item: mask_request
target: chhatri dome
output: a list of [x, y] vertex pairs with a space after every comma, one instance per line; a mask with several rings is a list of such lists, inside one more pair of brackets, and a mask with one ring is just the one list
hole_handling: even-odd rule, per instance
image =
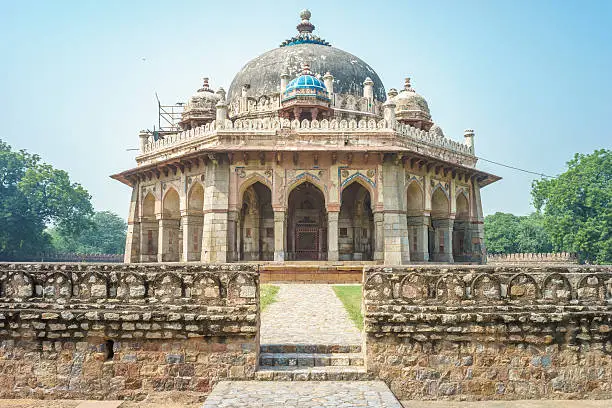
[[377, 74], [371, 66], [359, 58], [347, 52], [332, 46], [326, 41], [313, 34], [315, 27], [310, 21], [311, 13], [307, 9], [300, 13], [301, 21], [297, 26], [298, 35], [283, 42], [280, 47], [269, 51], [248, 62], [234, 78], [228, 91], [228, 104], [236, 103], [238, 97], [245, 96], [255, 98], [279, 93], [279, 73], [286, 73], [291, 79], [300, 75], [303, 63], [308, 63], [313, 73], [322, 75], [330, 72], [333, 77], [333, 92], [338, 94], [351, 95], [358, 97], [363, 94], [363, 84], [367, 77], [373, 82], [373, 93], [376, 100], [384, 102], [386, 98], [384, 85]]

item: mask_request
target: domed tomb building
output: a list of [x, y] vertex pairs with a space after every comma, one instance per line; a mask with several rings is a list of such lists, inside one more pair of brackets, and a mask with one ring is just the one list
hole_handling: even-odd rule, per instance
[[416, 262], [483, 262], [485, 251], [480, 189], [500, 178], [475, 169], [474, 132], [466, 129], [463, 142], [452, 141], [433, 121], [427, 101], [412, 88], [409, 78], [401, 91], [391, 88], [387, 93], [375, 69], [356, 56], [336, 48], [314, 34], [310, 11], [304, 10], [297, 28], [299, 34], [247, 63], [234, 78], [227, 93], [221, 88], [213, 92], [206, 77], [203, 85], [184, 105], [179, 131], [161, 136], [142, 130], [136, 168], [111, 176], [132, 187], [125, 262], [356, 261], [395, 265]]

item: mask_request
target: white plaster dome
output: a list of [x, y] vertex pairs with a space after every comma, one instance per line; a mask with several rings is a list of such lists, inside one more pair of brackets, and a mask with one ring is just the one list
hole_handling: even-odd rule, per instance
[[209, 122], [215, 118], [216, 114], [216, 104], [225, 96], [222, 87], [216, 94], [209, 86], [208, 78], [203, 78], [203, 85], [186, 103], [181, 119], [179, 123], [183, 129], [188, 129]]
[[297, 27], [300, 34], [283, 42], [280, 47], [269, 51], [248, 62], [235, 76], [229, 88], [227, 97], [229, 105], [242, 96], [244, 89], [247, 97], [257, 98], [264, 95], [278, 94], [280, 90], [280, 75], [287, 72], [291, 79], [298, 77], [304, 64], [308, 64], [314, 75], [322, 75], [328, 72], [334, 76], [333, 87], [334, 93], [341, 94], [349, 94], [359, 97], [363, 96], [363, 82], [369, 77], [373, 82], [373, 88], [374, 98], [381, 102], [385, 101], [385, 91], [383, 83], [372, 67], [359, 58], [345, 51], [333, 47], [326, 41], [312, 34], [314, 27], [309, 21], [310, 13], [306, 10], [301, 13], [302, 21]]
[[428, 120], [431, 118], [428, 104], [425, 98], [419, 94], [415, 92], [410, 83], [410, 78], [406, 78], [404, 89], [392, 98], [396, 106], [396, 112], [399, 113], [406, 112], [406, 113], [410, 112], [426, 116]]

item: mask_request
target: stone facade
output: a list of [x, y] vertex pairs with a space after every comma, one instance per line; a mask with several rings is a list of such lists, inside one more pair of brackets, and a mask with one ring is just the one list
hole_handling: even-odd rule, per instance
[[536, 399], [612, 398], [612, 267], [549, 266], [535, 267], [449, 267], [369, 267], [364, 271], [364, 296], [367, 368], [374, 376], [386, 381], [399, 399]]
[[297, 36], [248, 63], [236, 76], [226, 95], [222, 88], [213, 94], [207, 81], [189, 101], [177, 128], [158, 133], [140, 132], [141, 152], [136, 159], [137, 167], [112, 176], [133, 188], [129, 214], [125, 262], [347, 261], [369, 261], [397, 265], [415, 262], [483, 262], [485, 251], [480, 189], [500, 178], [475, 169], [474, 131], [466, 130], [462, 143], [449, 139], [432, 120], [428, 102], [414, 91], [408, 78], [401, 92], [391, 88], [386, 96], [382, 82], [368, 64], [313, 35], [309, 12], [303, 13]]
[[259, 318], [258, 293], [259, 278], [255, 267], [241, 264], [184, 266], [172, 265], [154, 265], [16, 264], [0, 264], [0, 397], [32, 397], [118, 399], [140, 398], [153, 391], [193, 391], [207, 393], [218, 380], [229, 378], [253, 379], [257, 362]]

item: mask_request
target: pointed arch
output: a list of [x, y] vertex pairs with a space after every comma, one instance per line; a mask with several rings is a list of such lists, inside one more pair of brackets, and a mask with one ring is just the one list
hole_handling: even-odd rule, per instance
[[180, 197], [178, 191], [173, 187], [169, 187], [164, 196], [162, 202], [162, 213], [165, 218], [180, 218]]
[[193, 211], [201, 213], [203, 211], [204, 197], [204, 186], [199, 182], [194, 182], [190, 188], [187, 194], [187, 207], [189, 211]]
[[141, 217], [146, 218], [155, 218], [155, 209], [156, 199], [152, 192], [148, 191], [142, 201]]
[[467, 195], [464, 190], [458, 192], [456, 199], [456, 214], [455, 219], [468, 219], [470, 215], [469, 197]]
[[286, 202], [284, 203], [288, 208], [289, 202], [289, 198], [292, 192], [298, 187], [302, 184], [307, 182], [311, 184], [319, 190], [323, 196], [325, 207], [326, 208], [329, 201], [328, 192], [327, 188], [325, 186], [321, 181], [321, 180], [309, 173], [303, 173], [287, 186], [286, 191]]
[[434, 188], [431, 197], [431, 214], [432, 218], [448, 218], [450, 213], [450, 200], [447, 192], [439, 185]]
[[248, 185], [241, 194], [240, 209], [237, 228], [239, 234], [236, 246], [238, 253], [238, 258], [245, 261], [272, 260], [274, 256], [274, 213], [272, 207], [272, 194], [271, 189], [267, 183], [263, 183], [255, 178], [250, 179], [255, 182]]
[[[344, 184], [341, 186], [340, 195], [341, 197], [344, 190], [345, 190], [353, 184], [356, 183], [360, 184], [369, 194], [372, 205], [373, 206], [375, 202], [375, 188], [372, 184], [372, 181], [360, 173], [356, 173], [352, 175], [352, 176], [345, 180]], [[374, 210], [374, 208], [371, 209]]]
[[406, 208], [408, 216], [420, 216], [423, 214], [425, 202], [425, 195], [422, 187], [420, 183], [416, 180], [411, 180], [408, 184], [406, 188]]
[[288, 190], [287, 205], [287, 224], [286, 247], [287, 260], [327, 260], [327, 213], [326, 200], [324, 191], [307, 177], [301, 177], [298, 181], [292, 184]]
[[374, 222], [372, 208], [372, 193], [359, 178], [354, 178], [346, 187], [342, 189], [340, 197], [340, 210], [338, 218], [338, 251], [340, 260], [356, 261], [369, 260], [373, 260], [374, 238]]
[[269, 188], [272, 192], [272, 183], [260, 174], [256, 173], [251, 173], [240, 185], [238, 191], [238, 200], [239, 206], [243, 201], [243, 197], [244, 193], [247, 189], [253, 185], [258, 182]]

